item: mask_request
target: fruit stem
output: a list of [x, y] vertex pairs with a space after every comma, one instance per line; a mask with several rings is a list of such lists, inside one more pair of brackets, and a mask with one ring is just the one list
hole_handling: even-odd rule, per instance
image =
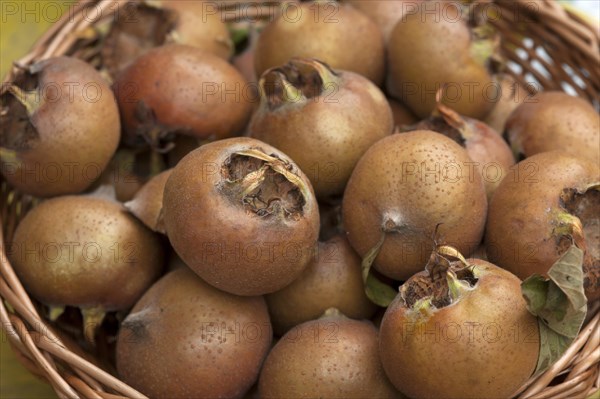
[[83, 318], [83, 324], [84, 336], [87, 342], [91, 344], [91, 345], [95, 345], [95, 334], [101, 325], [106, 313], [100, 306], [96, 307], [81, 309], [81, 311]]
[[319, 319], [332, 318], [347, 318], [339, 309], [334, 307], [329, 307], [331, 308], [326, 309], [324, 313], [319, 317]]
[[379, 241], [365, 254], [361, 264], [363, 282], [366, 282], [372, 265], [375, 259], [378, 255], [385, 240], [386, 234], [382, 229], [381, 234]]
[[43, 100], [37, 90], [31, 91], [25, 91], [13, 84], [8, 85], [8, 91], [26, 108], [28, 116], [32, 116], [39, 108], [42, 104]]

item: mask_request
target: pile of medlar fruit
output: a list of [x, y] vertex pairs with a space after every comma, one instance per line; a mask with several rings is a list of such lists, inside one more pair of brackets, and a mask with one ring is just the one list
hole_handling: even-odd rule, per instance
[[514, 80], [501, 51], [501, 36], [470, 2], [423, 0], [281, 2], [256, 18], [260, 5], [226, 2], [147, 0], [128, 4], [126, 11], [95, 32], [96, 39], [75, 43], [83, 50], [29, 64], [0, 93], [0, 160], [2, 187], [32, 198], [36, 206], [21, 219], [4, 250], [23, 285], [46, 317], [140, 393], [153, 398], [509, 398], [548, 361], [542, 337], [554, 324], [536, 313], [530, 282], [536, 278], [566, 302], [574, 295], [584, 306], [570, 311], [567, 303], [551, 297], [545, 306], [558, 306], [582, 325], [587, 306], [600, 299], [600, 121], [597, 104], [560, 92], [536, 92]]

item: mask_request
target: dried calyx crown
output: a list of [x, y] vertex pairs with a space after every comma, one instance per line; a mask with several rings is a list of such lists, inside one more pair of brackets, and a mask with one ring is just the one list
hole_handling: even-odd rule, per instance
[[[438, 245], [433, 251], [425, 268], [426, 272], [417, 274], [409, 279], [400, 289], [400, 295], [406, 307], [419, 311], [430, 311], [448, 306], [458, 301], [467, 292], [473, 290], [478, 280], [472, 267], [457, 249], [446, 245]], [[452, 262], [449, 258], [457, 259]]]
[[285, 65], [268, 70], [262, 77], [259, 83], [259, 87], [261, 98], [261, 103], [266, 105], [269, 109], [274, 110], [286, 104], [294, 104], [306, 102], [309, 99], [325, 95], [329, 92], [335, 92], [340, 78], [340, 75], [334, 71], [326, 64], [320, 61], [312, 59], [294, 58]]

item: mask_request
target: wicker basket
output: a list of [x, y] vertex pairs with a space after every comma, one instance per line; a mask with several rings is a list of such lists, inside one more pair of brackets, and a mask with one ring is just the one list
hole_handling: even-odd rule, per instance
[[[533, 82], [537, 87], [571, 92], [589, 100], [598, 108], [600, 104], [600, 58], [598, 30], [576, 15], [564, 9], [552, 0], [496, 0], [488, 4], [492, 22], [503, 35], [503, 52], [509, 62], [509, 72], [522, 84]], [[11, 236], [19, 220], [36, 203], [36, 199], [19, 194], [3, 181], [0, 185], [0, 216], [2, 227], [0, 234], [0, 293], [0, 320], [12, 347], [25, 366], [34, 374], [48, 381], [61, 398], [87, 397], [96, 399], [125, 397], [141, 399], [145, 396], [79, 355], [83, 352], [72, 343], [58, 337], [38, 312], [39, 307], [31, 300], [16, 276], [4, 252], [4, 243], [11, 242]], [[600, 391], [600, 303], [595, 303], [579, 336], [562, 357], [546, 372], [527, 382], [518, 393], [518, 398], [585, 398]], [[81, 0], [40, 39], [28, 55], [17, 61], [3, 82], [14, 81], [21, 72], [21, 66], [50, 57], [67, 54], [91, 60], [95, 56], [93, 35], [89, 35], [91, 27], [112, 17], [130, 1], [124, 0]], [[246, 8], [246, 16], [261, 18], [261, 4], [254, 4], [249, 15]], [[228, 9], [235, 8], [235, 4], [223, 2]], [[269, 6], [266, 15], [273, 10]]]

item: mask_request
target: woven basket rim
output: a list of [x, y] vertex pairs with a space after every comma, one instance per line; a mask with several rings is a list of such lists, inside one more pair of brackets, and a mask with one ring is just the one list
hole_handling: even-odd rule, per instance
[[[23, 364], [33, 373], [49, 382], [60, 398], [87, 397], [97, 399], [132, 398], [145, 398], [145, 396], [78, 354], [76, 348], [58, 337], [48, 323], [42, 318], [17, 277], [4, 250], [6, 232], [11, 233], [21, 216], [36, 203], [35, 199], [12, 191], [5, 182], [0, 182], [0, 297], [0, 321], [12, 347]], [[538, 36], [534, 42], [537, 46], [546, 41], [557, 51], [566, 51], [564, 58], [589, 71], [588, 87], [574, 87], [575, 92], [600, 105], [600, 51], [600, 29], [569, 10], [566, 10], [553, 0], [482, 0], [493, 2], [502, 10], [520, 9], [541, 26], [532, 28]], [[600, 301], [596, 301], [590, 308], [587, 322], [576, 339], [562, 357], [543, 373], [529, 380], [514, 395], [520, 398], [561, 398], [586, 397], [600, 391]], [[1, 93], [30, 63], [67, 53], [80, 39], [74, 32], [80, 32], [106, 18], [110, 18], [114, 12], [129, 3], [142, 0], [81, 0], [38, 40], [29, 53], [20, 59], [4, 78]], [[522, 60], [517, 54], [507, 58], [517, 63], [538, 62], [555, 76], [565, 79], [566, 72], [538, 57], [535, 50], [525, 51], [529, 58]], [[532, 68], [525, 68], [522, 74], [511, 72], [516, 81], [522, 84], [526, 82], [528, 73], [546, 88], [562, 88]], [[517, 46], [523, 42], [523, 35], [507, 33], [515, 20], [497, 20], [495, 26], [505, 34], [507, 45]], [[89, 7], [98, 7], [98, 18], [83, 18], [83, 10]], [[557, 375], [566, 375], [563, 383], [549, 386]], [[262, 11], [259, 6], [254, 17], [260, 17]], [[241, 5], [249, 2], [240, 0]]]

